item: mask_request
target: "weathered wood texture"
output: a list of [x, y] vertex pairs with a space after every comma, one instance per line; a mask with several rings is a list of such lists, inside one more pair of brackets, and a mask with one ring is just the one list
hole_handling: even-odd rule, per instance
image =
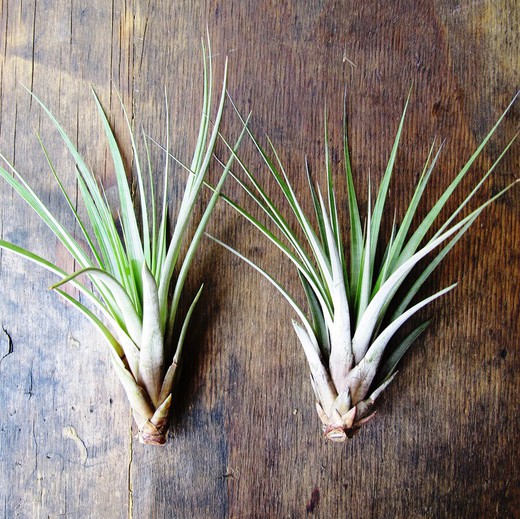
[[[460, 287], [422, 315], [437, 315], [429, 329], [405, 359], [397, 379], [380, 402], [378, 415], [358, 436], [344, 446], [324, 443], [315, 412], [305, 359], [290, 325], [291, 311], [276, 291], [244, 264], [208, 241], [204, 244], [186, 290], [193, 293], [203, 279], [207, 287], [193, 319], [170, 441], [164, 448], [142, 447], [133, 436], [129, 408], [107, 358], [104, 343], [85, 320], [46, 289], [55, 278], [5, 252], [0, 252], [1, 297], [0, 302], [0, 506], [5, 518], [248, 518], [252, 517], [447, 518], [514, 518], [520, 509], [518, 465], [518, 396], [520, 389], [518, 282], [520, 189], [515, 189], [490, 208], [427, 285], [428, 292], [457, 280]], [[230, 59], [230, 92], [242, 112], [254, 111], [253, 129], [268, 132], [280, 152], [296, 188], [305, 189], [304, 158], [307, 154], [314, 174], [323, 170], [323, 107], [327, 103], [335, 165], [341, 177], [341, 133], [343, 90], [348, 85], [351, 148], [359, 193], [366, 192], [368, 172], [375, 184], [382, 175], [408, 89], [414, 87], [390, 200], [401, 216], [434, 135], [447, 140], [426, 200], [430, 205], [488, 131], [518, 88], [519, 9], [515, 0], [478, 1], [206, 1], [51, 2], [47, 0], [0, 1], [0, 148], [63, 218], [69, 218], [33, 132], [40, 131], [69, 188], [75, 190], [70, 159], [46, 118], [19, 82], [40, 95], [75, 139], [97, 173], [109, 186], [113, 181], [89, 88], [93, 86], [120, 129], [117, 89], [139, 125], [160, 140], [164, 138], [164, 89], [168, 93], [174, 132], [173, 152], [187, 161], [199, 116], [200, 84], [200, 39], [208, 25], [218, 79], [227, 53]], [[73, 264], [33, 213], [4, 184], [0, 191], [0, 235], [74, 269]], [[265, 240], [224, 207], [218, 207], [210, 231], [248, 253], [292, 289], [298, 290], [297, 276]], [[518, 129], [520, 104], [516, 104], [470, 177], [475, 180]], [[478, 200], [483, 200], [519, 175], [520, 147], [515, 144]], [[234, 135], [239, 125], [231, 109], [225, 114], [224, 133]], [[244, 158], [255, 168], [259, 158], [245, 145]], [[230, 181], [227, 192], [245, 202]], [[278, 201], [274, 183], [266, 182]], [[386, 231], [394, 214], [389, 210]], [[153, 159], [160, 172], [159, 154]]]

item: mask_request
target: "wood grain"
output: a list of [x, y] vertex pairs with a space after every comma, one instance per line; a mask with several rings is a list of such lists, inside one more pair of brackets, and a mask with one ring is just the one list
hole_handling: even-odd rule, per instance
[[[493, 205], [427, 284], [428, 292], [457, 280], [460, 286], [423, 315], [437, 315], [427, 333], [405, 358], [398, 378], [382, 398], [376, 419], [347, 445], [324, 443], [315, 412], [305, 359], [290, 326], [291, 310], [274, 290], [251, 269], [206, 240], [186, 288], [193, 295], [203, 280], [206, 288], [193, 320], [169, 441], [163, 449], [142, 446], [136, 441], [125, 397], [110, 366], [102, 340], [82, 317], [47, 290], [54, 277], [1, 251], [0, 346], [0, 507], [5, 518], [320, 518], [516, 518], [520, 506], [518, 465], [519, 321], [520, 189], [515, 189]], [[398, 215], [402, 215], [434, 135], [447, 141], [424, 204], [427, 209], [486, 134], [518, 89], [520, 13], [515, 1], [326, 1], [168, 1], [87, 2], [0, 0], [0, 151], [13, 162], [62, 219], [69, 217], [46, 165], [33, 130], [41, 133], [70, 190], [75, 189], [70, 159], [39, 108], [19, 83], [35, 91], [57, 115], [108, 188], [114, 182], [89, 89], [93, 86], [112, 117], [117, 132], [122, 128], [116, 92], [120, 92], [136, 124], [160, 141], [165, 137], [164, 91], [168, 93], [174, 153], [187, 161], [195, 141], [201, 95], [200, 40], [208, 26], [217, 80], [221, 81], [225, 55], [230, 61], [230, 94], [243, 113], [253, 110], [253, 130], [268, 133], [278, 148], [294, 185], [303, 193], [305, 155], [315, 176], [323, 172], [323, 107], [327, 104], [333, 158], [340, 175], [342, 104], [346, 85], [353, 163], [360, 194], [381, 177], [410, 85], [414, 88], [390, 199]], [[0, 191], [0, 237], [30, 248], [71, 270], [74, 266], [34, 214], [4, 185]], [[297, 276], [263, 238], [221, 205], [211, 223], [211, 232], [250, 255], [300, 296]], [[517, 102], [465, 185], [476, 179], [518, 130], [520, 107]], [[483, 200], [519, 176], [520, 147], [515, 143], [479, 200]], [[282, 200], [248, 144], [243, 157], [257, 171], [276, 200]], [[223, 133], [235, 136], [240, 126], [231, 109], [226, 112]], [[226, 191], [237, 200], [248, 203], [231, 182]], [[159, 179], [163, 160], [158, 152], [153, 156]]]

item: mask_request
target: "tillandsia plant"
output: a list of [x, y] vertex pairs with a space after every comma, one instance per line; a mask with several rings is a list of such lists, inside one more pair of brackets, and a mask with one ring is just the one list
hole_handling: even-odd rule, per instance
[[[298, 225], [293, 227], [268, 195], [254, 174], [236, 157], [248, 181], [236, 179], [265, 214], [277, 233], [233, 201], [226, 200], [286, 255], [296, 268], [308, 301], [308, 314], [298, 305], [288, 291], [259, 266], [226, 244], [216, 240], [264, 275], [281, 293], [293, 308], [300, 320], [292, 322], [309, 364], [318, 413], [327, 439], [342, 442], [356, 433], [360, 427], [374, 416], [374, 402], [395, 377], [397, 365], [408, 348], [430, 323], [420, 324], [393, 349], [386, 347], [398, 329], [419, 310], [452, 289], [455, 284], [417, 302], [412, 301], [428, 277], [486, 207], [504, 193], [511, 185], [462, 218], [461, 212], [492, 172], [513, 141], [506, 148], [454, 212], [435, 231], [434, 226], [440, 213], [504, 117], [505, 112], [427, 214], [412, 232], [412, 222], [440, 152], [433, 143], [415, 191], [399, 227], [394, 224], [390, 238], [378, 256], [378, 244], [383, 217], [394, 210], [386, 206], [390, 184], [406, 113], [407, 101], [375, 202], [372, 206], [369, 180], [367, 216], [364, 222], [360, 213], [350, 161], [345, 110], [344, 129], [344, 162], [348, 197], [349, 235], [349, 254], [345, 251], [333, 179], [332, 166], [328, 146], [327, 122], [325, 116], [325, 160], [326, 198], [312, 181], [307, 167], [310, 200], [313, 206], [316, 228], [303, 210], [273, 145], [269, 140], [271, 152], [267, 152], [248, 129], [249, 134], [269, 171], [278, 185]], [[436, 249], [440, 250], [419, 273], [414, 267]], [[402, 284], [413, 270], [415, 280], [408, 286]]]
[[[232, 154], [224, 167], [217, 185], [194, 231], [190, 231], [190, 223], [213, 156], [226, 96], [227, 61], [224, 70], [224, 78], [215, 120], [211, 122], [213, 84], [211, 55], [203, 46], [204, 75], [202, 112], [198, 136], [185, 188], [175, 221], [170, 232], [168, 210], [169, 156], [164, 169], [164, 191], [162, 199], [155, 194], [149, 146], [143, 132], [147, 163], [142, 166], [127, 112], [123, 111], [131, 138], [134, 167], [138, 187], [140, 219], [136, 213], [122, 155], [101, 104], [93, 94], [102, 121], [116, 176], [118, 192], [118, 219], [114, 219], [105, 194], [75, 146], [50, 111], [35, 97], [56, 128], [75, 163], [75, 175], [88, 220], [83, 221], [74, 205], [72, 197], [67, 193], [40, 137], [38, 137], [52, 173], [87, 244], [85, 249], [56, 218], [13, 166], [3, 157], [8, 169], [0, 167], [0, 174], [43, 220], [81, 268], [70, 275], [56, 265], [19, 246], [0, 239], [0, 246], [38, 264], [62, 278], [53, 288], [92, 321], [108, 342], [112, 363], [128, 397], [139, 432], [140, 441], [147, 444], [165, 444], [173, 387], [178, 376], [182, 352], [189, 321], [202, 290], [202, 286], [189, 306], [183, 320], [179, 321], [179, 304], [186, 278], [205, 228], [233, 160]], [[66, 283], [72, 284], [83, 297], [74, 298], [59, 287]], [[84, 274], [93, 286], [87, 286], [78, 280]], [[188, 246], [185, 256], [179, 259], [182, 244]], [[174, 336], [174, 328], [180, 332]]]

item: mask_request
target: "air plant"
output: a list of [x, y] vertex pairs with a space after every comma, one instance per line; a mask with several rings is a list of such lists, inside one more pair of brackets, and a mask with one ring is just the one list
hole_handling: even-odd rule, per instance
[[[359, 209], [351, 164], [347, 136], [346, 109], [344, 116], [344, 163], [347, 187], [349, 227], [349, 253], [345, 252], [338, 208], [343, 206], [336, 200], [332, 167], [328, 145], [327, 121], [325, 113], [325, 159], [326, 199], [312, 181], [307, 167], [309, 194], [317, 228], [313, 226], [300, 204], [273, 144], [268, 140], [271, 151], [266, 151], [252, 133], [248, 132], [265, 165], [279, 187], [297, 223], [296, 227], [292, 226], [269, 196], [251, 170], [237, 157], [247, 181], [234, 178], [265, 214], [272, 225], [263, 223], [229, 198], [227, 202], [273, 243], [292, 263], [297, 271], [308, 302], [308, 313], [301, 307], [284, 287], [253, 261], [231, 247], [213, 238], [265, 276], [291, 305], [300, 320], [291, 321], [308, 361], [317, 410], [326, 438], [342, 443], [374, 416], [374, 402], [396, 376], [396, 367], [406, 351], [428, 325], [429, 321], [420, 324], [395, 347], [388, 348], [391, 339], [405, 322], [422, 308], [454, 288], [455, 283], [415, 303], [414, 298], [429, 276], [487, 206], [502, 195], [511, 185], [462, 218], [461, 212], [490, 175], [513, 141], [507, 147], [462, 202], [436, 230], [434, 226], [442, 210], [505, 116], [505, 112], [438, 200], [412, 233], [412, 223], [442, 148], [433, 143], [415, 191], [399, 227], [394, 224], [390, 238], [378, 256], [378, 245], [383, 218], [394, 211], [386, 206], [390, 184], [406, 113], [407, 101], [400, 122], [397, 133], [375, 202], [372, 206], [369, 178], [367, 215], [363, 222]], [[436, 249], [440, 251], [418, 273], [415, 267]], [[413, 271], [413, 281], [407, 285], [402, 285]]]
[[[170, 233], [168, 207], [169, 159], [167, 155], [164, 171], [162, 200], [154, 192], [154, 178], [147, 139], [143, 132], [148, 172], [142, 166], [127, 112], [123, 111], [130, 135], [138, 190], [141, 218], [137, 216], [123, 158], [105, 113], [96, 95], [94, 99], [101, 119], [114, 167], [118, 191], [118, 218], [114, 219], [104, 191], [65, 131], [48, 109], [35, 97], [54, 125], [75, 163], [75, 175], [88, 221], [82, 219], [74, 205], [73, 199], [66, 191], [42, 141], [38, 136], [50, 169], [83, 236], [86, 246], [82, 246], [56, 218], [13, 166], [2, 156], [8, 167], [0, 167], [0, 174], [42, 219], [81, 268], [70, 275], [58, 266], [26, 249], [0, 239], [0, 246], [36, 263], [61, 278], [53, 287], [62, 297], [89, 318], [108, 342], [111, 361], [128, 397], [139, 432], [140, 442], [148, 444], [165, 444], [169, 412], [172, 402], [172, 390], [178, 377], [182, 353], [189, 322], [202, 291], [201, 286], [188, 309], [183, 320], [179, 320], [179, 305], [187, 275], [205, 229], [233, 160], [232, 154], [224, 167], [214, 191], [194, 231], [190, 231], [190, 223], [213, 156], [226, 96], [227, 61], [225, 66], [223, 83], [215, 119], [211, 122], [213, 82], [211, 56], [203, 47], [204, 77], [202, 112], [197, 140], [185, 188], [175, 221]], [[73, 285], [82, 297], [73, 297], [60, 288], [66, 283]], [[92, 286], [79, 282], [83, 274], [89, 279]], [[183, 243], [188, 247], [182, 260], [180, 254]]]

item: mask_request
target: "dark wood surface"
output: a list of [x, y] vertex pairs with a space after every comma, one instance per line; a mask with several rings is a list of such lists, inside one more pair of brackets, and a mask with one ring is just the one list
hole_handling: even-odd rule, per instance
[[[188, 296], [204, 281], [206, 288], [193, 320], [168, 444], [163, 448], [145, 447], [137, 442], [127, 402], [108, 360], [104, 343], [87, 321], [48, 290], [54, 277], [6, 252], [0, 252], [0, 465], [0, 513], [6, 518], [331, 518], [518, 518], [520, 507], [518, 463], [519, 328], [519, 188], [490, 207], [428, 283], [427, 292], [457, 280], [458, 288], [422, 314], [435, 316], [428, 331], [407, 355], [396, 380], [381, 400], [376, 418], [344, 446], [325, 443], [320, 432], [304, 356], [291, 327], [292, 311], [276, 291], [251, 269], [211, 242], [205, 240], [187, 287]], [[434, 135], [447, 141], [425, 201], [425, 212], [494, 123], [519, 87], [519, 10], [516, 0], [478, 1], [209, 1], [51, 2], [47, 0], [0, 1], [0, 148], [63, 219], [69, 218], [35, 137], [40, 131], [69, 188], [74, 191], [73, 171], [63, 145], [20, 82], [41, 97], [75, 138], [97, 175], [110, 187], [113, 179], [89, 88], [96, 89], [125, 145], [116, 91], [120, 92], [136, 124], [161, 141], [164, 137], [164, 90], [168, 93], [174, 138], [172, 152], [187, 161], [194, 142], [201, 94], [200, 39], [209, 27], [217, 79], [221, 78], [225, 55], [229, 55], [229, 92], [244, 113], [253, 110], [253, 130], [268, 133], [280, 151], [294, 185], [303, 193], [305, 155], [316, 176], [323, 171], [323, 107], [327, 104], [335, 168], [341, 177], [341, 134], [343, 91], [348, 88], [351, 145], [357, 185], [364, 194], [369, 171], [374, 184], [381, 177], [410, 84], [413, 91], [390, 201], [401, 216]], [[74, 265], [41, 222], [5, 184], [0, 191], [0, 235], [41, 254], [73, 271]], [[296, 274], [268, 243], [223, 206], [217, 208], [210, 231], [253, 257], [300, 296]], [[518, 130], [520, 107], [518, 102], [470, 175], [466, 190]], [[520, 147], [516, 143], [476, 201], [482, 201], [519, 176]], [[240, 126], [230, 108], [224, 116], [224, 134], [234, 136]], [[254, 169], [260, 161], [246, 144], [243, 156]], [[276, 199], [281, 200], [264, 170], [257, 170]], [[227, 193], [247, 204], [241, 193], [229, 182]], [[161, 159], [157, 153], [153, 161], [160, 172]], [[394, 216], [390, 208], [385, 231]], [[344, 207], [344, 185], [339, 184]]]

